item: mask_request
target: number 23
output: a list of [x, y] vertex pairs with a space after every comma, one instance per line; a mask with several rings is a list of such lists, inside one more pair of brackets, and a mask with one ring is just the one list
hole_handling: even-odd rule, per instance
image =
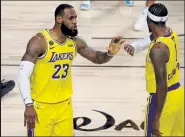
[[60, 78], [60, 74], [59, 76], [58, 74], [62, 67], [64, 69], [64, 73], [62, 75], [62, 79], [66, 78], [68, 73], [69, 65], [68, 64], [64, 64], [62, 65], [58, 64], [53, 67], [56, 69], [56, 70], [54, 74], [52, 76], [53, 79], [59, 79]]

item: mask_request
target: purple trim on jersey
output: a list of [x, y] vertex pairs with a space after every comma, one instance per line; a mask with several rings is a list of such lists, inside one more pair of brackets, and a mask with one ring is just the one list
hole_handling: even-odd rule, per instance
[[152, 122], [155, 110], [156, 106], [156, 94], [152, 94], [151, 97], [151, 101], [149, 105], [149, 109], [148, 112], [149, 112], [147, 117], [149, 118], [147, 118], [148, 120], [147, 123], [148, 121], [147, 126], [147, 137], [151, 137], [152, 135]]
[[172, 32], [171, 28], [169, 32], [169, 33], [164, 35], [164, 37], [168, 37], [171, 36]]
[[167, 37], [171, 36], [171, 33], [164, 35], [164, 37]]
[[28, 129], [28, 137], [34, 137], [34, 129]]
[[168, 91], [170, 91], [178, 89], [180, 87], [180, 83], [178, 82], [174, 84], [169, 87], [168, 86]]

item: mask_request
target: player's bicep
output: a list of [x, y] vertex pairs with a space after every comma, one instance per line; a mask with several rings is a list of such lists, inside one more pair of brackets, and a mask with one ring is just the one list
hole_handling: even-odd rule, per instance
[[27, 45], [26, 51], [21, 60], [22, 61], [29, 61], [33, 63], [35, 63], [37, 59], [39, 56], [40, 55], [42, 54], [42, 45], [41, 38], [39, 36], [35, 36], [33, 37], [29, 40], [29, 41]]
[[161, 84], [165, 84], [166, 86], [166, 80], [167, 76], [166, 78], [167, 73], [166, 68], [166, 64], [169, 58], [169, 55], [167, 47], [165, 45], [161, 45], [161, 43], [160, 43], [156, 45], [151, 49], [150, 56], [151, 60], [154, 67], [156, 82], [156, 84], [160, 85]]
[[[162, 59], [163, 56], [163, 58], [165, 57], [161, 54], [163, 53], [156, 53], [158, 54], [154, 53], [152, 53], [156, 55], [152, 55], [152, 58], [151, 58], [154, 68], [156, 80], [157, 84], [160, 84], [162, 80], [163, 82], [165, 79], [167, 74], [166, 73], [166, 63], [164, 59]], [[158, 50], [154, 51], [152, 52], [157, 52]]]

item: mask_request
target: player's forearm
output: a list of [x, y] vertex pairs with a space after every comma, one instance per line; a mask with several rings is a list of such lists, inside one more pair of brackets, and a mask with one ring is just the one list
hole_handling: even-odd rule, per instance
[[111, 56], [106, 52], [96, 51], [96, 56], [94, 60], [93, 59], [93, 63], [98, 64], [103, 64], [108, 62], [109, 61], [114, 57], [112, 56]]
[[149, 47], [150, 43], [153, 39], [152, 35], [149, 36], [142, 39], [140, 39], [130, 44], [135, 48], [135, 52], [137, 53], [143, 51], [147, 48]]
[[21, 61], [20, 68], [18, 75], [18, 82], [20, 91], [22, 98], [23, 101], [25, 105], [31, 103], [33, 103], [30, 93], [30, 77], [32, 73], [34, 67], [34, 63], [27, 61]]
[[167, 84], [165, 82], [161, 82], [160, 85], [158, 85], [156, 93], [156, 106], [155, 115], [155, 119], [159, 119], [161, 115], [165, 102], [167, 94]]

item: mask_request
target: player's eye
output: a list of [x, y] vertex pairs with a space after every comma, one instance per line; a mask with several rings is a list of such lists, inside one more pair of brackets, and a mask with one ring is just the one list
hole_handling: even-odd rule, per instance
[[70, 18], [69, 16], [69, 20], [72, 20], [74, 17], [75, 16], [71, 16]]

